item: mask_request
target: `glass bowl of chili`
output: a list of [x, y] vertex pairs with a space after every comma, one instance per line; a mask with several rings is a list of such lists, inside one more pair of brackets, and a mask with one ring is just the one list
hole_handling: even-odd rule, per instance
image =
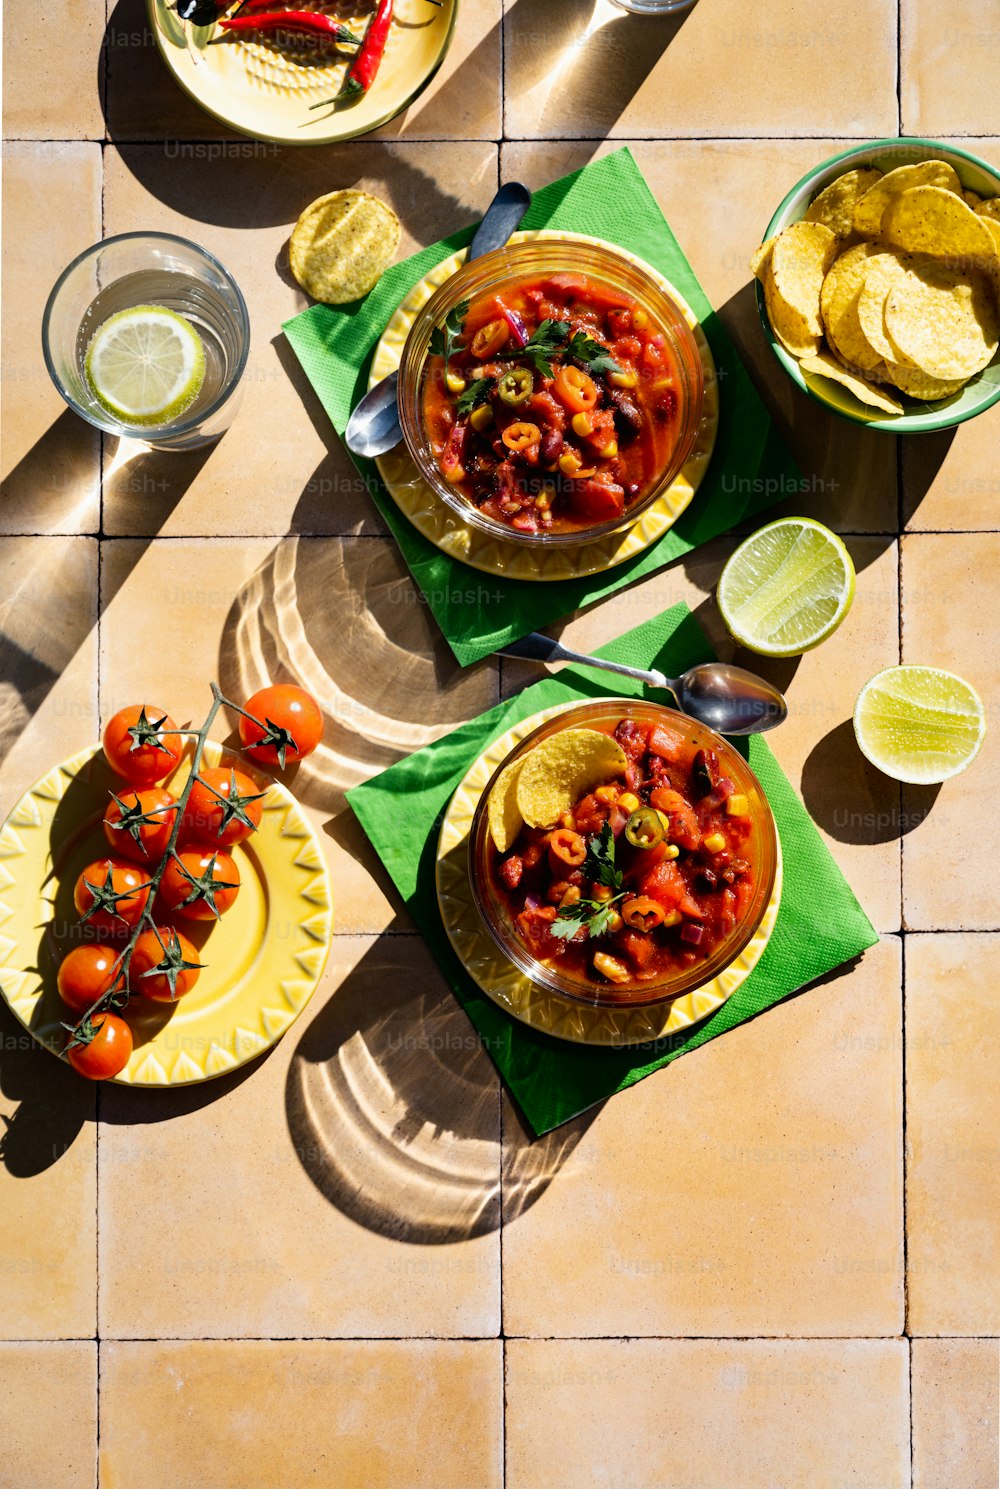
[[[778, 859], [776, 828], [767, 798], [746, 760], [727, 740], [676, 710], [632, 699], [603, 699], [573, 707], [533, 731], [504, 759], [481, 797], [469, 835], [469, 871], [477, 910], [500, 951], [535, 983], [549, 991], [595, 1006], [658, 1005], [710, 982], [743, 951], [759, 927], [774, 891]], [[560, 731], [583, 728], [610, 734], [617, 740], [629, 765], [619, 775], [580, 794], [572, 809], [549, 828], [522, 827], [500, 853], [491, 833], [488, 801], [500, 774]]]
[[402, 354], [399, 384], [400, 417], [406, 445], [424, 480], [463, 522], [506, 541], [546, 547], [579, 545], [631, 527], [676, 478], [694, 445], [702, 412], [704, 378], [697, 343], [680, 308], [650, 274], [604, 245], [549, 238], [519, 241], [464, 266], [437, 290], [415, 317]]

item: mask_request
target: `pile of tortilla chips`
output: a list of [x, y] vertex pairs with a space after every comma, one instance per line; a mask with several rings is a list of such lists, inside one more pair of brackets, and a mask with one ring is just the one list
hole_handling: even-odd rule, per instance
[[601, 731], [585, 728], [568, 728], [548, 737], [519, 759], [506, 766], [495, 780], [488, 801], [488, 818], [491, 835], [499, 852], [507, 853], [525, 824], [533, 828], [550, 828], [556, 826], [562, 814], [571, 811], [582, 796], [591, 789], [625, 773], [628, 761], [619, 743]]
[[883, 173], [874, 168], [853, 169], [836, 178], [814, 199], [803, 218], [764, 243], [751, 260], [751, 268], [762, 284], [772, 331], [804, 371], [829, 378], [848, 388], [862, 403], [883, 414], [900, 415], [907, 411], [896, 395], [932, 402], [953, 397], [994, 358], [1000, 336], [1000, 197], [985, 199], [963, 189], [954, 168], [940, 160], [927, 160]]

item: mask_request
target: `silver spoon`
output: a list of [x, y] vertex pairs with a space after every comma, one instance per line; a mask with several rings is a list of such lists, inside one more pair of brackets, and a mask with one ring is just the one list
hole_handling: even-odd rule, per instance
[[655, 670], [642, 670], [602, 658], [576, 652], [540, 633], [532, 633], [498, 650], [500, 655], [542, 662], [566, 661], [602, 669], [635, 679], [672, 693], [680, 710], [722, 734], [736, 736], [767, 731], [782, 723], [787, 715], [787, 704], [783, 694], [764, 679], [742, 668], [724, 662], [709, 662], [695, 665], [678, 678], [670, 678]]
[[[372, 458], [386, 453], [403, 439], [398, 415], [397, 374], [395, 371], [374, 386], [355, 407], [346, 426], [344, 438], [348, 449], [359, 457]], [[498, 190], [475, 233], [467, 251], [466, 263], [505, 245], [517, 229], [531, 202], [531, 192], [520, 182], [508, 182]]]

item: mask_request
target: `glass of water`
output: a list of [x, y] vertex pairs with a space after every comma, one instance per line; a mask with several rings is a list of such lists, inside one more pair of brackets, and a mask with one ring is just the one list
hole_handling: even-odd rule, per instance
[[648, 15], [667, 15], [683, 11], [690, 8], [696, 0], [612, 0], [618, 7], [635, 14]]
[[[51, 292], [42, 318], [42, 344], [47, 368], [60, 394], [75, 412], [92, 424], [114, 435], [140, 439], [157, 450], [187, 450], [214, 440], [226, 430], [235, 415], [250, 342], [249, 318], [244, 298], [235, 280], [212, 254], [185, 239], [164, 233], [129, 233], [109, 238], [85, 251], [65, 269]], [[152, 320], [169, 342], [172, 327], [181, 333], [177, 340], [183, 365], [184, 348], [202, 346], [190, 382], [198, 391], [179, 400], [184, 406], [158, 421], [155, 415], [134, 422], [97, 396], [88, 363], [88, 351], [100, 329], [121, 312], [135, 312], [131, 343], [126, 336], [125, 355], [136, 359], [136, 335], [149, 339], [148, 323]], [[142, 317], [135, 307], [147, 307], [153, 314]], [[114, 370], [114, 349], [104, 365]], [[178, 327], [176, 316], [188, 324]]]

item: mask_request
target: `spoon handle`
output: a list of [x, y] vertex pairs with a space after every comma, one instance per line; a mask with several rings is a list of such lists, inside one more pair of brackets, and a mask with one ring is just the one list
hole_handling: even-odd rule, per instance
[[594, 667], [634, 679], [659, 688], [669, 687], [668, 681], [662, 673], [635, 668], [611, 660], [573, 651], [555, 640], [540, 633], [530, 634], [499, 649], [500, 655], [542, 662], [563, 661]]
[[500, 187], [486, 211], [470, 243], [466, 258], [467, 263], [505, 245], [511, 236], [517, 229], [531, 202], [531, 191], [521, 183], [516, 181], [506, 183]]

